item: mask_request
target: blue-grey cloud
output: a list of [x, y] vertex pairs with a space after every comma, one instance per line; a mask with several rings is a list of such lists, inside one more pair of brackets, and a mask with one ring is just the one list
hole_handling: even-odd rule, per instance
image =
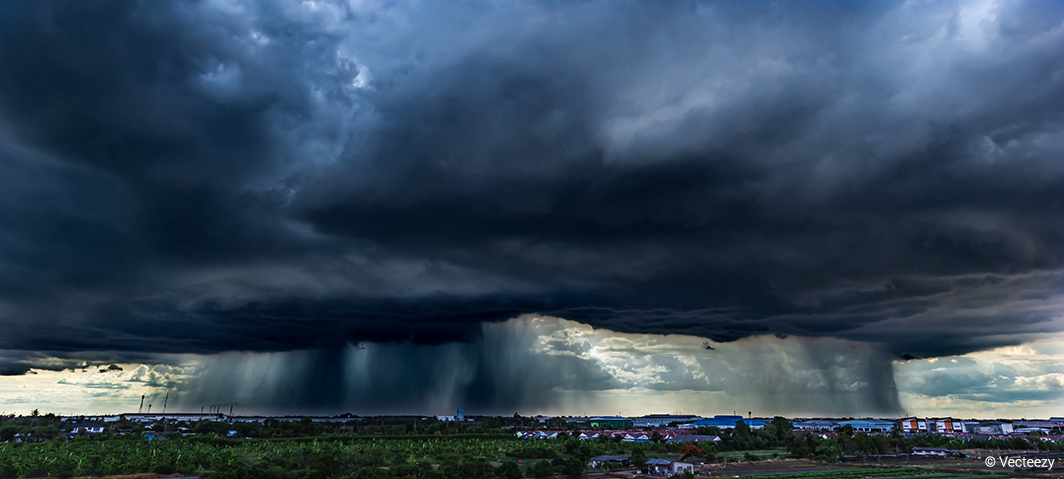
[[[695, 334], [723, 342], [763, 334], [842, 338], [870, 342], [892, 355], [939, 356], [1014, 344], [1058, 330], [1063, 259], [1064, 137], [1064, 7], [1050, 2], [742, 5], [710, 2], [465, 2], [459, 5], [100, 0], [5, 2], [0, 9], [0, 203], [0, 349], [61, 357], [90, 353], [334, 350], [356, 340], [434, 345], [480, 339], [483, 324], [537, 311], [623, 332]], [[19, 373], [31, 363], [12, 358], [0, 372]]]

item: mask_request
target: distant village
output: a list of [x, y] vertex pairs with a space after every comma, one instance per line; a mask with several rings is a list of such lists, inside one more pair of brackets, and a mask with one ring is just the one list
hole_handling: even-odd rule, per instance
[[[550, 478], [560, 475], [578, 479], [587, 471], [643, 473], [651, 476], [692, 478], [755, 463], [764, 471], [791, 467], [787, 461], [813, 460], [803, 464], [852, 463], [863, 465], [935, 463], [942, 467], [985, 467], [979, 458], [1004, 450], [1030, 460], [1064, 460], [1064, 416], [1045, 419], [993, 420], [946, 418], [790, 418], [732, 414], [709, 417], [677, 414], [654, 414], [637, 417], [607, 416], [514, 416], [468, 415], [460, 409], [454, 415], [290, 416], [233, 415], [231, 405], [227, 415], [214, 406], [206, 413], [143, 412], [109, 415], [65, 416], [35, 412], [28, 416], [0, 416], [0, 452], [50, 441], [48, 451], [89, 451], [102, 462], [109, 448], [123, 448], [143, 456], [158, 448], [178, 454], [158, 468], [150, 465], [105, 466], [105, 461], [91, 467], [102, 475], [123, 471], [191, 474], [194, 468], [178, 460], [193, 451], [214, 451], [220, 459], [203, 467], [219, 473], [232, 465], [225, 455], [237, 450], [258, 452], [277, 447], [270, 459], [289, 464], [289, 448], [325, 444], [350, 458], [347, 468], [373, 466], [362, 478], [414, 478], [420, 457], [439, 470], [420, 479]], [[48, 474], [54, 457], [43, 457], [37, 470]], [[844, 479], [829, 470], [817, 479]], [[463, 468], [482, 470], [483, 474], [463, 476]], [[903, 466], [890, 474], [909, 473]]]
[[[776, 418], [735, 415], [717, 415], [708, 418], [694, 415], [654, 414], [637, 417], [605, 416], [591, 417], [561, 416], [468, 416], [460, 409], [455, 415], [309, 416], [242, 416], [212, 411], [208, 413], [138, 413], [67, 417], [52, 416], [52, 424], [60, 434], [70, 436], [139, 433], [150, 439], [168, 434], [195, 434], [200, 423], [211, 423], [211, 432], [230, 437], [244, 437], [238, 425], [278, 423], [327, 423], [348, 425], [353, 432], [366, 431], [377, 434], [407, 433], [406, 429], [391, 429], [386, 425], [409, 423], [418, 424], [466, 424], [510, 432], [517, 438], [535, 440], [569, 439], [619, 441], [623, 442], [718, 443], [721, 439], [718, 434], [739, 427], [757, 431], [773, 423]], [[844, 430], [847, 434], [886, 435], [935, 435], [961, 439], [988, 439], [1036, 436], [1045, 441], [1064, 442], [1064, 416], [1038, 420], [981, 420], [977, 419], [904, 417], [895, 419], [864, 418], [860, 419], [785, 418], [795, 434], [809, 433], [823, 438], [834, 437]], [[0, 438], [0, 442], [18, 442], [32, 440], [31, 432]]]

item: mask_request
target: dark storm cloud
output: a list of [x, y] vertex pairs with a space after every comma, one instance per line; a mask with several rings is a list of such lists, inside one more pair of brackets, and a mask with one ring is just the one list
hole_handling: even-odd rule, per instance
[[256, 356], [232, 353], [212, 357], [202, 368], [203, 374], [194, 376], [180, 388], [185, 392], [174, 403], [190, 407], [212, 401], [234, 402], [261, 411], [288, 411], [299, 409], [327, 413], [354, 411], [365, 413], [441, 413], [463, 407], [478, 413], [509, 414], [515, 409], [527, 411], [560, 406], [563, 401], [556, 388], [598, 390], [618, 387], [623, 384], [594, 363], [570, 356], [541, 355], [536, 349], [538, 339], [536, 327], [528, 322], [515, 321], [484, 329], [483, 336], [469, 343], [454, 343], [432, 346], [397, 344], [268, 353]]
[[1064, 212], [1064, 116], [1064, 11], [1055, 3], [848, 6], [818, 2], [765, 6], [691, 2], [467, 3], [460, 6], [297, 3], [87, 1], [83, 2], [5, 2], [0, 11], [0, 350], [205, 352], [335, 348], [361, 340], [440, 344], [479, 337], [479, 324], [537, 311], [619, 331], [696, 334], [724, 342], [759, 334], [841, 337], [881, 343], [894, 355], [940, 356], [1019, 342], [1059, 328]]
[[[299, 409], [321, 413], [441, 413], [463, 408], [470, 414], [548, 413], [605, 410], [609, 404], [631, 409], [665, 409], [668, 403], [702, 412], [737, 406], [774, 414], [898, 414], [901, 410], [888, 356], [864, 344], [823, 338], [784, 342], [774, 337], [750, 338], [718, 346], [719, 354], [707, 355], [698, 338], [622, 335], [548, 317], [527, 317], [483, 325], [483, 335], [469, 342], [427, 346], [407, 344], [366, 344], [342, 348], [265, 353], [226, 353], [209, 357], [176, 385], [171, 405], [192, 410], [203, 404], [236, 402], [244, 413], [274, 413]], [[616, 401], [615, 396], [638, 390], [638, 402]], [[683, 400], [683, 394], [713, 392], [713, 396]]]

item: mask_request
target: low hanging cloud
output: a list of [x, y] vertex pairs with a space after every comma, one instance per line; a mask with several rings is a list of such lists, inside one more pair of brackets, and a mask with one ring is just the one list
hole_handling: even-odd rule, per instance
[[[434, 370], [432, 390], [491, 391], [492, 404], [550, 404], [536, 389], [515, 388], [483, 362], [507, 343], [485, 325], [536, 312], [623, 333], [692, 335], [751, 346], [772, 335], [866, 343], [886, 357], [939, 357], [1020, 344], [1061, 330], [1064, 172], [1064, 6], [1033, 2], [887, 2], [868, 5], [786, 4], [476, 1], [456, 5], [324, 2], [5, 2], [0, 10], [0, 205], [0, 374], [22, 374], [52, 357], [93, 366], [132, 362], [157, 353], [214, 355], [239, 364], [246, 353], [267, 362], [290, 358], [297, 373], [329, 377], [368, 362]], [[680, 367], [655, 363], [624, 369], [557, 349], [549, 356], [577, 380], [666, 389], [698, 379], [649, 379]], [[809, 355], [805, 360], [839, 373], [809, 380], [831, 390], [866, 389], [837, 377], [864, 376], [869, 384], [889, 384], [886, 359], [868, 359], [847, 370], [844, 357], [863, 357], [859, 347], [843, 347], [839, 356]], [[365, 372], [365, 383], [407, 392], [406, 386]], [[337, 384], [334, 392], [358, 404], [356, 389]], [[294, 395], [311, 408], [324, 400], [309, 392]], [[347, 349], [361, 340], [376, 344], [365, 350]], [[431, 405], [451, 401], [414, 394]], [[873, 409], [897, 410], [890, 399]]]

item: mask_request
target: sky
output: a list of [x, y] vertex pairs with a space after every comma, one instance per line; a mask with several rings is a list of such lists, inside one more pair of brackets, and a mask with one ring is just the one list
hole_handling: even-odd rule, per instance
[[1047, 1], [724, 2], [548, 1], [89, 1], [0, 2], [0, 409], [5, 411], [118, 412], [137, 409], [142, 394], [177, 411], [228, 403], [248, 413], [410, 413], [559, 414], [729, 413], [743, 409], [756, 415], [1037, 417], [1064, 416], [1064, 4]]

